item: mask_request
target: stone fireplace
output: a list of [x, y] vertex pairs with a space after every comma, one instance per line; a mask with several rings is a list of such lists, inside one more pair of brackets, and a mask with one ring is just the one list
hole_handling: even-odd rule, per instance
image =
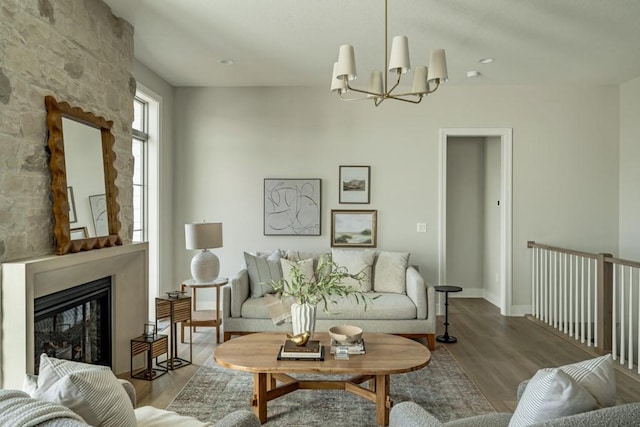
[[144, 242], [61, 256], [47, 256], [2, 264], [2, 343], [1, 350], [2, 388], [21, 388], [25, 373], [34, 373], [35, 366], [34, 361], [41, 349], [35, 349], [35, 301], [40, 298], [106, 278], [110, 279], [110, 336], [110, 358], [113, 371], [117, 374], [128, 372], [130, 365], [130, 339], [141, 334], [148, 317], [148, 246]]

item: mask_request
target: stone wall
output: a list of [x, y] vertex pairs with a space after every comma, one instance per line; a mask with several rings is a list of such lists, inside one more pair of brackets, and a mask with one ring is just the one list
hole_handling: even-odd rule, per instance
[[44, 95], [52, 95], [59, 101], [64, 101], [112, 121], [115, 141], [118, 199], [120, 207], [121, 237], [128, 243], [132, 234], [132, 190], [133, 158], [131, 152], [131, 125], [133, 118], [132, 99], [135, 93], [135, 80], [133, 76], [133, 27], [127, 22], [113, 15], [109, 7], [99, 0], [3, 0], [0, 4], [0, 262], [54, 253], [52, 204], [50, 198], [50, 175], [46, 150], [46, 112], [44, 104]]

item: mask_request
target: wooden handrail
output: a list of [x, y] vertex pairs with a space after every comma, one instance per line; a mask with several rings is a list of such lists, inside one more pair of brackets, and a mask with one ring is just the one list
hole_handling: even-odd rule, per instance
[[622, 259], [613, 257], [614, 256], [610, 255], [604, 258], [604, 262], [613, 264], [617, 264], [631, 267], [640, 268], [640, 262]]
[[596, 260], [598, 259], [598, 254], [579, 251], [542, 244], [537, 243], [534, 241], [527, 241], [527, 248], [535, 248], [544, 249], [567, 254], [571, 255], [575, 255]]

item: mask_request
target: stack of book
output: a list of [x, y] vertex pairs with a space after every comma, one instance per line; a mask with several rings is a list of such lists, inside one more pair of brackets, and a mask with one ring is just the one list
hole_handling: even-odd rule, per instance
[[348, 354], [366, 354], [365, 348], [364, 339], [361, 339], [355, 342], [349, 343], [339, 343], [332, 339], [331, 342], [330, 353], [335, 354], [337, 346], [344, 347], [348, 347]]
[[278, 356], [278, 360], [317, 360], [321, 361], [324, 360], [324, 349], [319, 340], [311, 340], [301, 346], [288, 339], [287, 339], [280, 349]]

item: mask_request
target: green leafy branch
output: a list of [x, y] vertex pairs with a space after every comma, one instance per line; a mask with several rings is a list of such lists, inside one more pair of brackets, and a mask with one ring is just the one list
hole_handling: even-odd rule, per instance
[[336, 304], [338, 298], [353, 296], [358, 304], [363, 303], [366, 311], [369, 303], [379, 297], [372, 297], [360, 289], [353, 286], [342, 283], [345, 278], [351, 278], [361, 284], [366, 277], [364, 271], [354, 274], [350, 274], [345, 266], [339, 266], [334, 262], [320, 257], [314, 277], [309, 278], [304, 275], [297, 264], [292, 265], [289, 279], [285, 278], [270, 283], [274, 290], [285, 296], [291, 296], [300, 304], [306, 304], [316, 305], [322, 301], [324, 305], [323, 310], [328, 311], [329, 304]]

